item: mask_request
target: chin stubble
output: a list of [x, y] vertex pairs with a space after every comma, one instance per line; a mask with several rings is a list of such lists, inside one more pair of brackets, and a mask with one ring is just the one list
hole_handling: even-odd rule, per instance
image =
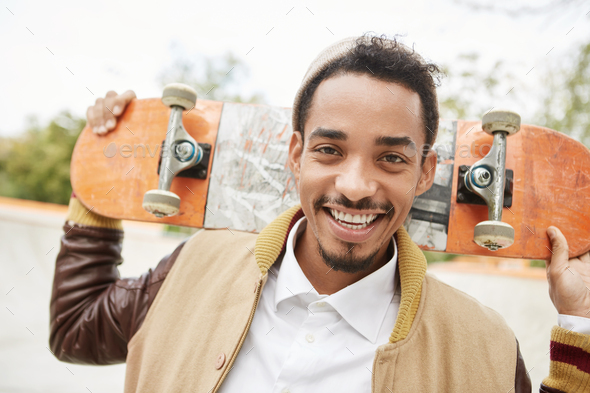
[[374, 262], [380, 248], [378, 248], [368, 256], [362, 257], [355, 256], [352, 250], [355, 245], [350, 243], [345, 243], [349, 249], [344, 255], [335, 253], [331, 253], [322, 247], [322, 246], [318, 238], [318, 251], [325, 263], [330, 269], [347, 273], [357, 273], [369, 269]]

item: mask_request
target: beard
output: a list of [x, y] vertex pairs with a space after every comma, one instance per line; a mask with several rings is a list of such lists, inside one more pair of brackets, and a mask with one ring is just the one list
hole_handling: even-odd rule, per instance
[[[349, 273], [357, 273], [369, 269], [374, 262], [376, 257], [382, 247], [378, 247], [368, 255], [364, 256], [357, 255], [352, 249], [357, 245], [354, 243], [342, 242], [346, 248], [347, 252], [331, 252], [322, 246], [321, 242], [318, 236], [316, 235], [318, 246], [318, 252], [322, 257], [327, 266], [334, 270]], [[385, 211], [383, 219], [389, 221], [393, 218], [395, 211], [394, 207], [390, 202], [382, 203], [375, 202], [367, 198], [354, 202], [351, 201], [343, 195], [338, 198], [330, 198], [325, 195], [314, 202], [314, 206], [315, 214], [318, 214], [325, 204], [330, 203], [336, 205], [340, 205], [350, 209], [363, 210], [368, 210], [372, 209]]]
[[355, 244], [346, 243], [349, 250], [344, 254], [340, 253], [332, 253], [323, 248], [318, 238], [318, 252], [322, 257], [327, 266], [336, 271], [340, 271], [346, 273], [356, 273], [364, 271], [370, 268], [370, 267], [374, 262], [377, 255], [380, 249], [378, 248], [368, 256], [355, 256], [352, 250], [354, 248]]

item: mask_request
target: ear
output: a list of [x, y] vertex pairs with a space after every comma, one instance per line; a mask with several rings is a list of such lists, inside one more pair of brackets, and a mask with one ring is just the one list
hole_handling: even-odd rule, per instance
[[299, 189], [299, 184], [301, 169], [301, 158], [303, 150], [303, 142], [302, 135], [300, 131], [294, 131], [291, 137], [289, 148], [288, 161], [288, 165], [295, 177], [297, 189]]
[[422, 166], [421, 174], [420, 179], [417, 185], [415, 195], [417, 196], [422, 194], [432, 187], [433, 182], [434, 184], [434, 179], [436, 170], [437, 160], [437, 153], [433, 150], [429, 150]]

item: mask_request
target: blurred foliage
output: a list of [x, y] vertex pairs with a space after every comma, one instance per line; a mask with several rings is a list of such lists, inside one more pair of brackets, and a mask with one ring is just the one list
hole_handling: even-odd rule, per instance
[[164, 227], [164, 231], [168, 234], [176, 234], [180, 235], [189, 236], [199, 231], [199, 228], [195, 228], [182, 226], [178, 226], [165, 224]]
[[545, 97], [543, 108], [537, 116], [541, 124], [547, 127], [570, 135], [590, 147], [590, 42], [581, 45], [576, 54], [562, 60], [562, 65], [552, 72], [545, 75], [543, 80], [548, 92]]
[[[590, 147], [590, 40], [586, 39], [567, 55], [548, 61], [541, 77], [540, 84], [533, 89], [527, 88], [523, 85], [522, 78], [516, 78], [504, 68], [502, 63], [497, 63], [489, 69], [485, 69], [485, 65], [478, 63], [479, 56], [475, 54], [460, 55], [452, 65], [444, 67], [449, 77], [442, 86], [439, 100], [442, 117], [480, 120], [482, 114], [490, 108], [479, 107], [473, 102], [474, 92], [481, 97], [485, 97], [490, 106], [505, 107], [501, 101], [506, 101], [506, 97], [519, 98], [521, 102], [537, 95], [542, 104], [533, 118], [523, 122], [551, 128], [569, 135]], [[577, 17], [585, 0], [556, 0], [532, 1], [525, 4], [508, 0], [492, 2], [484, 0], [455, 0], [456, 3], [476, 12], [494, 13], [515, 18], [527, 15], [546, 19], [545, 23], [550, 24], [566, 18]]]
[[555, 11], [558, 10], [563, 17], [569, 14], [579, 12], [578, 5], [583, 5], [586, 0], [544, 0], [529, 1], [527, 5], [521, 2], [510, 0], [497, 0], [493, 2], [485, 0], [455, 0], [456, 3], [474, 11], [485, 12], [489, 13], [493, 12], [510, 16], [514, 18], [524, 15], [546, 16], [549, 21], [556, 19]]
[[30, 118], [25, 132], [18, 137], [10, 138], [3, 138], [0, 142], [0, 195], [10, 197], [62, 204], [67, 204], [71, 193], [70, 176], [70, 162], [73, 149], [78, 136], [85, 125], [84, 119], [74, 117], [68, 112], [63, 112], [50, 121], [47, 126], [40, 126], [35, 118]]
[[438, 262], [445, 262], [453, 260], [453, 259], [459, 255], [454, 254], [451, 254], [440, 252], [422, 251], [425, 257], [428, 264]]
[[[67, 204], [72, 190], [70, 182], [70, 163], [72, 152], [78, 136], [86, 123], [86, 119], [76, 117], [64, 111], [53, 118], [48, 125], [41, 126], [36, 118], [30, 117], [24, 132], [16, 137], [0, 138], [0, 196], [63, 204]], [[218, 58], [202, 59], [202, 65], [178, 58], [170, 69], [164, 70], [159, 78], [162, 85], [172, 82], [186, 83], [196, 88], [201, 98], [239, 102], [260, 102], [263, 96], [256, 94], [246, 98], [235, 91], [239, 79], [246, 71], [241, 61], [231, 54]], [[167, 231], [193, 234], [193, 229], [168, 226]], [[209, 95], [204, 94], [209, 90]]]
[[546, 266], [546, 262], [543, 260], [530, 260], [530, 267], [536, 267], [545, 268]]
[[443, 66], [447, 77], [439, 90], [439, 107], [442, 118], [453, 119], [480, 120], [482, 115], [493, 107], [511, 107], [535, 94], [539, 96], [540, 105], [533, 117], [522, 122], [547, 127], [567, 134], [590, 147], [590, 41], [581, 45], [568, 56], [560, 58], [549, 64], [534, 92], [525, 86], [512, 74], [508, 71], [502, 62], [498, 62], [486, 68], [482, 63], [478, 54], [462, 54], [450, 65]]
[[443, 65], [443, 70], [446, 76], [439, 90], [439, 107], [441, 118], [471, 120], [480, 120], [482, 115], [491, 109], [495, 103], [506, 99], [508, 94], [512, 94], [514, 89], [510, 90], [513, 86], [518, 85], [518, 80], [506, 67], [502, 61], [498, 61], [490, 65], [486, 64], [480, 57], [479, 53], [465, 53], [457, 56], [452, 64]]
[[248, 96], [239, 93], [238, 89], [242, 80], [247, 78], [248, 70], [238, 58], [230, 52], [223, 56], [210, 58], [203, 58], [198, 56], [184, 57], [179, 57], [175, 59], [172, 65], [164, 69], [160, 74], [158, 79], [162, 87], [169, 83], [177, 82], [186, 84], [196, 89], [200, 99], [245, 103], [260, 103], [264, 101], [262, 94], [258, 93]]

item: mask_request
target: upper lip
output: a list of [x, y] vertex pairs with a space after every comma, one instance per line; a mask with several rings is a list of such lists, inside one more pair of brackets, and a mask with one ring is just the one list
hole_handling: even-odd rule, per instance
[[344, 208], [340, 206], [328, 205], [324, 205], [323, 207], [336, 210], [353, 215], [357, 215], [382, 214], [387, 214], [382, 211], [368, 210], [360, 210], [350, 209]]

